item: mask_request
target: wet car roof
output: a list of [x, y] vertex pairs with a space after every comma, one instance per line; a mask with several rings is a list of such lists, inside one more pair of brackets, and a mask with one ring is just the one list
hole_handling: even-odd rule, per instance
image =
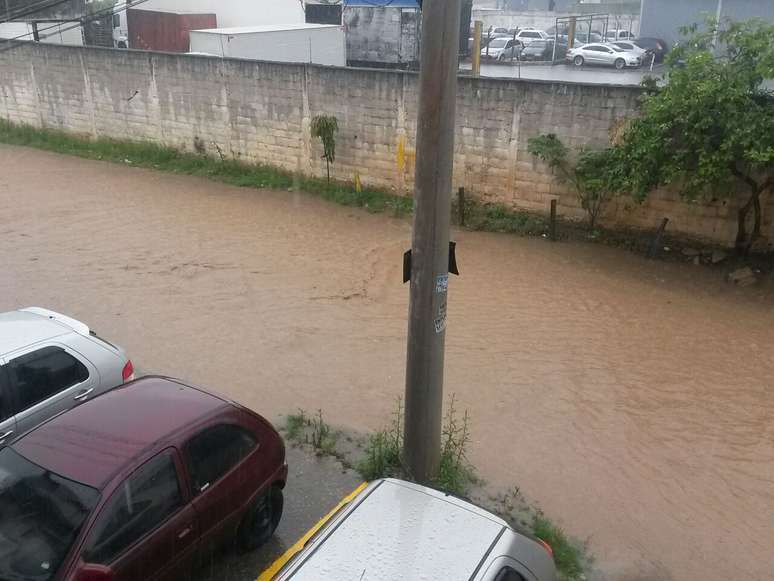
[[339, 581], [343, 579], [394, 580], [403, 579], [469, 580], [496, 539], [507, 525], [473, 506], [429, 489], [394, 480], [385, 480], [367, 496], [303, 562], [290, 577], [295, 581]]
[[179, 429], [229, 406], [227, 402], [215, 396], [166, 378], [146, 377], [111, 391], [56, 417], [40, 426], [13, 444], [13, 448], [29, 460], [64, 477], [101, 489], [119, 471], [150, 448], [162, 443]]

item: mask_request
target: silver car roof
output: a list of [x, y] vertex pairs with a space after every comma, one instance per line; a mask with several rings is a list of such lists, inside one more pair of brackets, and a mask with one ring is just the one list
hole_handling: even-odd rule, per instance
[[485, 557], [507, 528], [504, 521], [469, 503], [428, 488], [401, 481], [388, 479], [375, 483], [363, 493], [364, 499], [323, 533], [296, 561], [288, 578], [298, 581], [389, 581], [428, 579], [467, 581], [472, 578], [483, 563]]
[[85, 324], [55, 312], [35, 307], [0, 314], [0, 357], [22, 348], [39, 342], [75, 332], [88, 335], [89, 329]]

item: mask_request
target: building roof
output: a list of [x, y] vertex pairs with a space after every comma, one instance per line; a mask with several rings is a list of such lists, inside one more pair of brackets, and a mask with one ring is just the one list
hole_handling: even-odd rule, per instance
[[417, 0], [344, 0], [344, 6], [361, 7], [384, 7], [407, 8], [419, 8], [419, 4]]
[[164, 444], [178, 430], [229, 405], [226, 401], [215, 396], [166, 378], [146, 377], [111, 391], [58, 416], [38, 427], [12, 445], [15, 450], [34, 463], [64, 477], [101, 489], [134, 459]]
[[305, 23], [295, 23], [291, 24], [286, 24], [268, 25], [222, 28], [196, 30], [191, 32], [203, 32], [215, 34], [232, 35], [271, 32], [282, 32], [294, 30], [301, 30], [337, 28], [342, 28], [338, 25], [319, 24]]

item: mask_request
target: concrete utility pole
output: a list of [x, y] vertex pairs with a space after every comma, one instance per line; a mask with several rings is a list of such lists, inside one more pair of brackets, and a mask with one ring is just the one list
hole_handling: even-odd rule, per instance
[[444, 350], [449, 262], [449, 237], [452, 179], [461, 0], [424, 0], [416, 155], [415, 202], [412, 248], [405, 407], [404, 463], [411, 476], [421, 483], [428, 483], [438, 475], [442, 419]]

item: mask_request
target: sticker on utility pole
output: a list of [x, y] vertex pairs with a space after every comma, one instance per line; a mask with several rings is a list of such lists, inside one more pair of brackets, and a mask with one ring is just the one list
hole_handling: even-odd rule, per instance
[[434, 325], [435, 331], [438, 335], [446, 329], [447, 319], [447, 306], [446, 297], [444, 297], [442, 301], [439, 305], [436, 315], [434, 319]]
[[447, 322], [447, 303], [448, 281], [448, 274], [436, 276], [435, 294], [440, 295], [437, 299], [437, 310], [434, 319], [434, 325], [435, 331], [438, 335], [445, 330]]

